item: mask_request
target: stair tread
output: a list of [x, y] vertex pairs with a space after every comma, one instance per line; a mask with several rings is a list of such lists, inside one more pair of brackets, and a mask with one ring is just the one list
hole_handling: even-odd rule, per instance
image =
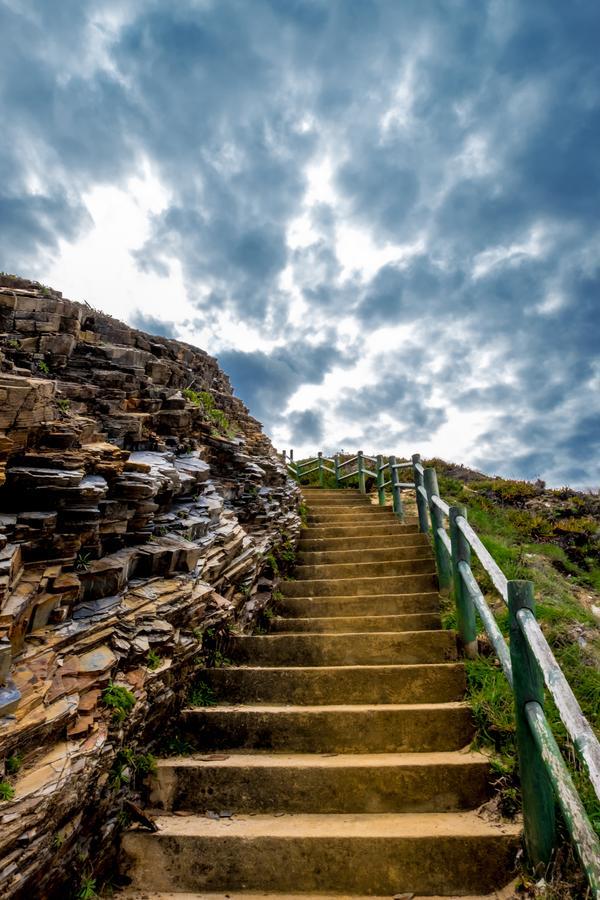
[[243, 815], [217, 819], [199, 815], [160, 815], [156, 817], [159, 834], [181, 836], [224, 837], [257, 838], [268, 837], [297, 839], [302, 837], [323, 838], [382, 838], [386, 839], [433, 840], [439, 837], [474, 838], [503, 835], [519, 835], [520, 824], [487, 821], [472, 810], [447, 813], [400, 813], [286, 814], [282, 815], [272, 814]]
[[312, 673], [322, 671], [334, 671], [345, 672], [349, 670], [360, 671], [364, 670], [377, 672], [382, 670], [403, 671], [427, 669], [444, 669], [464, 667], [464, 662], [457, 660], [447, 660], [447, 661], [412, 663], [375, 663], [335, 665], [292, 666], [288, 665], [272, 666], [262, 666], [247, 664], [236, 665], [222, 669], [201, 669], [200, 672], [229, 671], [236, 671], [243, 670], [244, 672], [261, 671], [269, 674], [283, 671], [297, 673], [308, 672]]
[[234, 752], [227, 754], [216, 753], [214, 759], [210, 759], [210, 752], [198, 753], [194, 755], [156, 760], [158, 768], [188, 767], [193, 768], [235, 768], [239, 767], [252, 768], [321, 768], [325, 769], [348, 768], [399, 768], [421, 766], [469, 766], [475, 764], [489, 764], [489, 759], [482, 753], [458, 750], [454, 751], [387, 753], [343, 753], [337, 754], [281, 753], [264, 752], [258, 753], [246, 753]]
[[[123, 900], [390, 900], [390, 895], [372, 896], [374, 895], [297, 893], [298, 894], [265, 892], [227, 892], [215, 893], [161, 892], [149, 891], [144, 889], [117, 895]], [[411, 895], [411, 900], [509, 900], [514, 896], [512, 886], [505, 890], [483, 895], [455, 895], [433, 896]]]
[[449, 701], [441, 703], [397, 704], [388, 703], [382, 704], [337, 704], [325, 705], [261, 704], [219, 704], [203, 707], [185, 707], [183, 712], [203, 712], [211, 714], [246, 711], [254, 713], [272, 713], [276, 714], [291, 713], [305, 714], [310, 713], [325, 714], [333, 712], [350, 712], [354, 713], [376, 711], [414, 711], [464, 709], [469, 707], [465, 701]]

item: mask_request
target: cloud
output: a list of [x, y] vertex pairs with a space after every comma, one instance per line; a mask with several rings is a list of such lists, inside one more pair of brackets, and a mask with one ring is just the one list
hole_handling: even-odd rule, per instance
[[[546, 2], [443, 0], [436, 4], [363, 0], [255, 0], [186, 0], [169, 6], [152, 0], [99, 0], [97, 4], [0, 1], [3, 53], [0, 62], [0, 104], [4, 139], [0, 155], [0, 268], [41, 276], [64, 248], [95, 228], [88, 196], [101, 184], [124, 190], [147, 166], [165, 198], [149, 214], [129, 263], [156, 278], [187, 291], [186, 323], [161, 320], [161, 307], [144, 308], [131, 296], [123, 315], [151, 332], [201, 331], [252, 412], [283, 439], [334, 447], [340, 436], [374, 450], [396, 443], [503, 472], [590, 484], [600, 482], [597, 449], [600, 227], [598, 223], [600, 112], [600, 10], [595, 4]], [[117, 292], [121, 264], [99, 256], [98, 267], [114, 266]]]
[[151, 335], [156, 335], [176, 339], [178, 335], [176, 323], [159, 319], [151, 315], [146, 314], [140, 310], [135, 310], [129, 317], [129, 323], [135, 328], [145, 332]]

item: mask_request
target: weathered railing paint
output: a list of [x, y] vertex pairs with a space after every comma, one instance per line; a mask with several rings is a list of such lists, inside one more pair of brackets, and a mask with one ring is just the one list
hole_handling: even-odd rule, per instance
[[[342, 462], [337, 457], [319, 462], [321, 454], [298, 465], [291, 450], [287, 467], [297, 478], [318, 470], [334, 472], [337, 486], [349, 477], [368, 474], [376, 478], [379, 504], [385, 505], [385, 488], [391, 488], [393, 510], [400, 519], [404, 518], [401, 490], [415, 490], [420, 530], [429, 533], [429, 516], [440, 585], [452, 582], [457, 606], [458, 631], [466, 656], [477, 654], [477, 612], [514, 694], [526, 842], [531, 861], [535, 867], [545, 866], [557, 845], [554, 812], [556, 799], [588, 880], [594, 900], [600, 900], [600, 844], [574, 785], [544, 712], [544, 684], [551, 694], [574, 747], [583, 763], [596, 795], [600, 801], [600, 743], [582, 711], [535, 618], [532, 582], [508, 580], [470, 524], [464, 507], [450, 506], [440, 497], [435, 469], [423, 469], [418, 453], [409, 461], [397, 462], [395, 456], [371, 458], [362, 453]], [[471, 550], [475, 553], [498, 593], [509, 607], [510, 625], [510, 647], [504, 638], [470, 567]], [[415, 482], [400, 482], [398, 472], [402, 468], [412, 468]], [[366, 459], [374, 463], [374, 473], [363, 464]], [[355, 463], [357, 468], [344, 474], [341, 470]], [[450, 538], [444, 526], [445, 517], [449, 521]]]
[[517, 614], [522, 609], [534, 610], [533, 585], [527, 581], [508, 581], [508, 596], [510, 620], [510, 644], [518, 751], [525, 834], [528, 853], [533, 864], [542, 873], [550, 861], [556, 843], [554, 795], [546, 766], [542, 757], [539, 753], [526, 714], [526, 706], [531, 703], [537, 704], [543, 712], [544, 698], [543, 680], [528, 643], [519, 625]]

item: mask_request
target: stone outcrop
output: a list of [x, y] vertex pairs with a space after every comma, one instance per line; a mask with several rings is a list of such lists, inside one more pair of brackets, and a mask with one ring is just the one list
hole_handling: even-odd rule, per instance
[[[65, 879], [90, 873], [107, 854], [124, 819], [123, 803], [158, 736], [164, 738], [202, 656], [203, 636], [208, 626], [246, 628], [270, 599], [280, 548], [296, 540], [299, 526], [297, 494], [271, 444], [231, 388], [215, 359], [201, 350], [173, 340], [148, 335], [34, 282], [0, 275], [0, 766], [0, 898], [30, 896], [34, 882], [37, 898], [66, 896]], [[109, 705], [115, 689], [127, 707]]]

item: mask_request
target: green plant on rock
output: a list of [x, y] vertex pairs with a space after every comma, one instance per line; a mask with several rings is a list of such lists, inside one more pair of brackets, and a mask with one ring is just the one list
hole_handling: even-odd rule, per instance
[[11, 756], [7, 757], [5, 765], [6, 766], [6, 770], [9, 775], [13, 775], [17, 773], [21, 767], [23, 760], [23, 755], [19, 751], [15, 751]]
[[77, 555], [75, 561], [75, 569], [79, 571], [88, 571], [90, 567], [91, 561], [91, 554], [80, 551]]
[[71, 404], [69, 398], [62, 398], [57, 401], [57, 404], [61, 412], [66, 413], [69, 411]]
[[76, 896], [76, 900], [98, 900], [97, 885], [96, 879], [90, 876], [88, 876], [83, 878], [78, 892]]
[[187, 702], [194, 707], [205, 707], [215, 705], [217, 702], [216, 694], [209, 684], [202, 679], [198, 679], [189, 691], [187, 698]]
[[40, 372], [46, 375], [49, 374], [50, 370], [49, 367], [45, 361], [41, 360], [37, 362], [37, 367]]
[[15, 795], [15, 790], [10, 783], [4, 781], [0, 781], [0, 801], [8, 801], [13, 799]]
[[142, 779], [149, 774], [154, 774], [156, 770], [156, 759], [151, 753], [137, 754], [132, 748], [123, 747], [117, 753], [111, 773], [110, 782], [112, 787], [116, 790], [120, 789], [123, 785], [135, 786]]
[[147, 655], [146, 660], [146, 665], [150, 670], [154, 670], [160, 667], [163, 661], [161, 656], [154, 650], [150, 649]]
[[21, 345], [20, 341], [16, 339], [10, 339], [8, 342], [8, 347], [12, 349], [20, 349]]
[[102, 693], [102, 701], [105, 706], [113, 710], [113, 717], [116, 722], [123, 722], [136, 703], [136, 699], [133, 693], [125, 687], [111, 682]]

